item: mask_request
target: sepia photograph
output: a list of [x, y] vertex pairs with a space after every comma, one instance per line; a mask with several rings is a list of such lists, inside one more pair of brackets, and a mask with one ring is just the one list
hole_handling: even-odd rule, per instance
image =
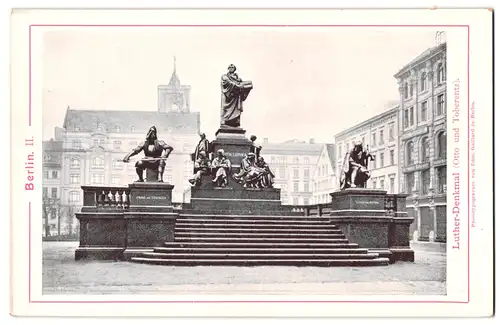
[[203, 300], [218, 296], [235, 297], [260, 295], [283, 301], [289, 296], [323, 296], [332, 299], [368, 300], [449, 301], [470, 299], [470, 237], [470, 180], [470, 131], [462, 131], [467, 122], [468, 81], [461, 78], [467, 53], [455, 50], [467, 46], [468, 29], [438, 24], [406, 25], [360, 25], [250, 24], [205, 25], [201, 24], [64, 24], [30, 25], [30, 88], [29, 125], [37, 125], [36, 135], [24, 137], [24, 147], [37, 146], [43, 158], [33, 151], [26, 156], [24, 173], [33, 173], [36, 181], [25, 184], [25, 191], [37, 191], [38, 198], [29, 202], [30, 269], [29, 296], [58, 303], [66, 299], [81, 301], [106, 296], [121, 302], [134, 295], [133, 301], [160, 301], [164, 295], [186, 302], [192, 294]]

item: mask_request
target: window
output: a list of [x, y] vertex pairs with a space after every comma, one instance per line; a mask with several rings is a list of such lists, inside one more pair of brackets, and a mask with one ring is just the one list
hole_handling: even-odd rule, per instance
[[413, 81], [411, 83], [410, 81], [410, 86], [409, 93], [410, 91], [409, 97], [412, 97], [414, 93], [414, 85]]
[[413, 153], [413, 147], [414, 149], [413, 141], [412, 143], [411, 141], [407, 143], [406, 148], [406, 159], [407, 165], [411, 165], [414, 164]]
[[412, 107], [411, 106], [409, 110], [410, 126], [413, 126], [414, 124], [414, 108]]
[[444, 67], [442, 63], [439, 63], [437, 67], [437, 82], [440, 83], [444, 82], [446, 78], [445, 79]]
[[121, 133], [121, 129], [120, 126], [116, 125], [115, 128], [115, 132], [119, 133], [120, 131]]
[[437, 137], [437, 154], [438, 158], [443, 159], [441, 158], [446, 158], [447, 146], [446, 137], [446, 133], [444, 132], [440, 132]]
[[381, 168], [385, 166], [384, 161], [384, 153], [380, 153], [380, 166]]
[[394, 124], [391, 124], [389, 127], [389, 141], [393, 141], [394, 139]]
[[298, 192], [299, 190], [299, 184], [298, 182], [294, 182], [293, 185], [293, 190], [294, 192]]
[[131, 133], [135, 132], [135, 127], [133, 126], [130, 127], [130, 132], [133, 132]]
[[275, 164], [275, 156], [271, 156], [271, 164]]
[[309, 164], [309, 157], [304, 157], [304, 164]]
[[409, 98], [409, 93], [408, 84], [409, 83], [405, 82], [403, 88], [404, 86], [404, 98], [407, 99]]
[[310, 191], [309, 187], [309, 183], [307, 182], [305, 183], [304, 184], [304, 192], [309, 192]]
[[46, 170], [44, 172], [44, 179], [49, 179], [49, 172], [50, 171]]
[[380, 130], [379, 143], [380, 145], [384, 144], [384, 130]]
[[43, 187], [43, 196], [44, 198], [48, 197], [48, 188], [47, 187]]
[[104, 184], [104, 175], [102, 174], [97, 174], [97, 173], [92, 175], [92, 183], [95, 184]]
[[420, 91], [422, 92], [426, 90], [427, 88], [427, 75], [424, 71], [421, 75], [420, 80]]
[[395, 154], [393, 149], [391, 150], [390, 151], [390, 165], [394, 165], [395, 163]]
[[394, 193], [395, 191], [395, 180], [394, 178], [390, 178], [390, 193]]
[[77, 203], [80, 202], [80, 193], [77, 191], [71, 191], [69, 194], [69, 201], [73, 203]]
[[58, 171], [52, 171], [51, 175], [52, 173], [52, 179], [57, 179], [59, 178]]
[[376, 169], [377, 167], [377, 155], [375, 154], [373, 154], [372, 167], [372, 169]]
[[421, 121], [427, 121], [427, 101], [421, 103]]
[[120, 184], [120, 177], [115, 175], [116, 176], [112, 176], [111, 182], [113, 185], [117, 185]]
[[50, 219], [56, 219], [57, 217], [57, 213], [56, 209], [53, 208], [52, 210], [51, 208]]
[[304, 198], [304, 205], [309, 205], [310, 203], [309, 202], [309, 198]]
[[114, 141], [114, 149], [120, 149], [121, 145], [121, 141]]
[[51, 197], [53, 198], [57, 198], [57, 188], [51, 188]]
[[403, 125], [404, 123], [404, 128], [408, 128], [409, 126], [409, 113], [408, 109], [405, 109], [404, 112], [404, 120]]
[[426, 137], [422, 139], [421, 153], [422, 161], [423, 162], [428, 162], [430, 158], [430, 150], [429, 141], [427, 137]]
[[445, 111], [445, 101], [444, 94], [438, 95], [437, 100], [436, 115], [439, 116], [439, 115], [443, 115]]
[[294, 179], [298, 179], [299, 177], [299, 169], [295, 168], [293, 170], [293, 177]]
[[279, 177], [283, 179], [286, 178], [286, 171], [284, 167], [280, 167], [279, 170]]
[[377, 182], [378, 181], [374, 180], [372, 182], [372, 188], [375, 189], [377, 188]]
[[305, 168], [307, 169], [304, 169], [304, 177], [305, 179], [309, 179], [310, 175], [310, 171], [309, 168]]
[[412, 194], [413, 189], [414, 185], [414, 177], [413, 173], [409, 173], [407, 174], [406, 175], [406, 193], [408, 194]]
[[79, 168], [80, 166], [80, 160], [78, 158], [74, 158], [72, 159], [71, 160], [71, 168]]
[[365, 145], [365, 138], [364, 135], [361, 139], [361, 142], [364, 148]]
[[339, 158], [342, 157], [342, 146], [340, 145], [338, 145], [338, 156]]
[[421, 177], [422, 183], [421, 190], [421, 194], [425, 195], [429, 193], [430, 183], [430, 170], [428, 169], [421, 172]]
[[299, 164], [299, 158], [297, 157], [293, 157], [293, 164]]
[[446, 193], [447, 175], [447, 170], [446, 166], [444, 166], [436, 168], [437, 188], [437, 192], [440, 193]]
[[385, 186], [385, 180], [384, 179], [380, 179], [380, 189], [382, 190], [386, 189], [384, 188]]
[[100, 168], [104, 167], [104, 159], [100, 157], [94, 157], [92, 161], [92, 167], [96, 168]]
[[117, 160], [113, 160], [112, 164], [112, 168], [116, 170], [122, 170], [124, 166], [122, 162]]
[[72, 148], [75, 149], [81, 149], [81, 140], [72, 140]]
[[80, 184], [80, 176], [77, 174], [71, 174], [70, 177], [70, 184]]
[[172, 182], [172, 175], [165, 175], [164, 180], [164, 182], [169, 183], [171, 184]]
[[299, 198], [293, 198], [293, 205], [298, 205], [299, 204], [298, 199]]
[[372, 136], [372, 146], [376, 146], [376, 133], [373, 133]]

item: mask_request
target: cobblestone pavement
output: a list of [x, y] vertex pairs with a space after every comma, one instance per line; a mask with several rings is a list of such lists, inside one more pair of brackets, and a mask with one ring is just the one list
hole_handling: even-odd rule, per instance
[[127, 262], [85, 261], [74, 261], [74, 252], [79, 244], [72, 242], [43, 242], [43, 294], [50, 294], [271, 294], [284, 294], [375, 295], [446, 295], [446, 248], [444, 244], [430, 243], [412, 243], [416, 258], [415, 263], [398, 263], [387, 266], [367, 267], [274, 267], [270, 266], [256, 267], [176, 267], [138, 264]]

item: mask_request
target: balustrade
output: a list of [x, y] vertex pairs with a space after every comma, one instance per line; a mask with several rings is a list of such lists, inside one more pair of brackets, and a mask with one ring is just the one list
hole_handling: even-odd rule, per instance
[[84, 194], [84, 208], [107, 209], [114, 209], [121, 210], [128, 209], [130, 204], [130, 192], [129, 188], [125, 187], [110, 187], [88, 186], [82, 186]]

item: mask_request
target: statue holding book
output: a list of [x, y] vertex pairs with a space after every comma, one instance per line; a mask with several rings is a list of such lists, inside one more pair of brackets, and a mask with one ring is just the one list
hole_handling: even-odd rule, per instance
[[236, 72], [236, 68], [232, 63], [228, 68], [228, 72], [221, 77], [221, 126], [236, 127], [240, 127], [241, 114], [243, 111], [243, 102], [245, 101], [253, 87], [252, 81], [243, 81]]

